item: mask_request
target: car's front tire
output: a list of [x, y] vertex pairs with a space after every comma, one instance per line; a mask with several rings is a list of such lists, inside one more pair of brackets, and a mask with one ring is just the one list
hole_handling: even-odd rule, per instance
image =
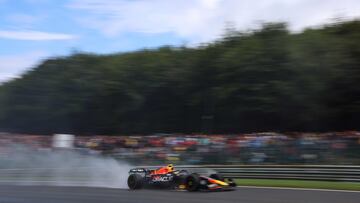
[[191, 192], [198, 191], [200, 187], [200, 178], [198, 174], [193, 173], [193, 174], [188, 175], [185, 180], [185, 185], [187, 190]]
[[127, 182], [129, 189], [133, 190], [137, 189], [141, 189], [143, 186], [143, 177], [141, 175], [137, 174], [131, 174], [128, 178]]

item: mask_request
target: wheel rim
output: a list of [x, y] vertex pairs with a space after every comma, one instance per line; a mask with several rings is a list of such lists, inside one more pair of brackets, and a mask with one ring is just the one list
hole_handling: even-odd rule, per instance
[[196, 187], [194, 180], [194, 178], [193, 177], [189, 177], [188, 182], [187, 180], [187, 185], [190, 190], [191, 190], [195, 187]]

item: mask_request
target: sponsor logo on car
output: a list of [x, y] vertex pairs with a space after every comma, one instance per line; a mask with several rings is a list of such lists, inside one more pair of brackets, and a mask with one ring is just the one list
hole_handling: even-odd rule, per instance
[[152, 181], [155, 182], [165, 182], [172, 181], [173, 177], [171, 176], [153, 176]]

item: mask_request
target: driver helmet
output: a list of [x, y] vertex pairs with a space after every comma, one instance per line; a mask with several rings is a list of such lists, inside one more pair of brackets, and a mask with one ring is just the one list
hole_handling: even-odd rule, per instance
[[168, 172], [173, 172], [174, 170], [174, 168], [172, 164], [168, 164], [167, 167]]

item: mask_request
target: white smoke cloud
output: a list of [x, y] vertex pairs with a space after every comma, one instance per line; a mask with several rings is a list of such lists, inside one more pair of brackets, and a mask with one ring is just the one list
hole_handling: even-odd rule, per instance
[[107, 158], [99, 156], [82, 155], [76, 152], [64, 151], [53, 152], [51, 151], [42, 151], [40, 152], [32, 150], [23, 146], [13, 146], [8, 157], [0, 156], [0, 182], [15, 183], [25, 185], [31, 185], [35, 184], [40, 185], [82, 186], [94, 187], [127, 188], [127, 182], [128, 172], [131, 167], [130, 165], [124, 162], [118, 161], [112, 158]]

